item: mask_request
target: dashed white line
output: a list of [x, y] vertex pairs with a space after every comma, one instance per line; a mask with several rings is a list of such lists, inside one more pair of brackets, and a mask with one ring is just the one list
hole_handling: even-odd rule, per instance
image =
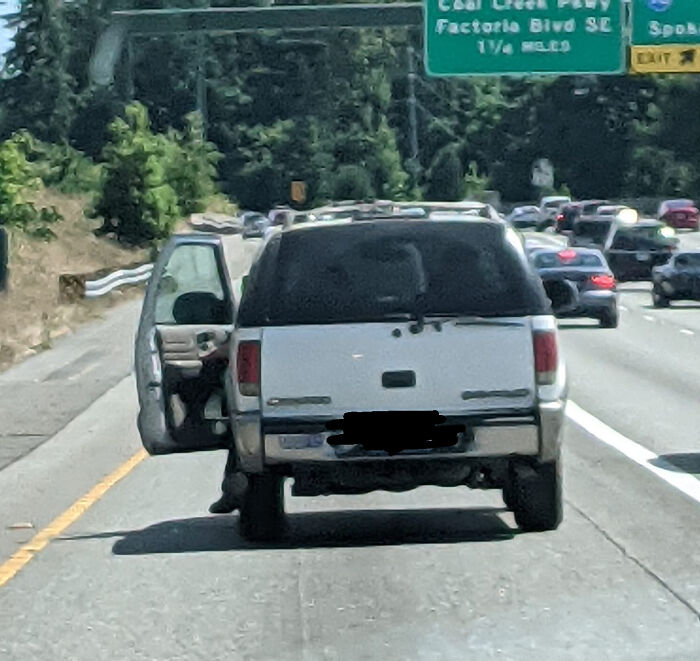
[[680, 332], [682, 334], [689, 335], [691, 336], [695, 334], [694, 331], [687, 329], [681, 329]]
[[566, 413], [568, 418], [599, 440], [615, 449], [633, 461], [651, 472], [695, 501], [700, 503], [700, 480], [689, 474], [681, 471], [645, 447], [621, 434], [591, 414], [582, 409], [570, 400], [567, 405]]
[[628, 311], [628, 309], [627, 307], [623, 305], [618, 305], [619, 309], [623, 311]]
[[643, 315], [643, 317], [646, 321], [653, 322], [655, 321], [655, 318], [649, 315]]

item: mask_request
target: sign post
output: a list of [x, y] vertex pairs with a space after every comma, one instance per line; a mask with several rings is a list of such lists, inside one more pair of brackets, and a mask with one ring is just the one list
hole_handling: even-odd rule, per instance
[[632, 41], [630, 63], [630, 70], [635, 73], [700, 73], [700, 0], [633, 0], [632, 13]]
[[434, 76], [605, 74], [621, 73], [625, 68], [625, 53], [623, 0], [425, 0], [425, 61], [428, 74]]

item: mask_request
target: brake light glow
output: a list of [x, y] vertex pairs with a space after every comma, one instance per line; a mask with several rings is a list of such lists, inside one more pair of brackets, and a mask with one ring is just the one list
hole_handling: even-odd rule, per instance
[[564, 216], [562, 213], [558, 213], [555, 219], [558, 222], [560, 222], [564, 220]]
[[615, 279], [613, 276], [606, 274], [600, 274], [598, 275], [594, 275], [590, 277], [590, 281], [591, 285], [598, 289], [609, 290], [615, 288]]
[[560, 262], [568, 262], [572, 261], [576, 259], [577, 255], [576, 251], [572, 249], [566, 249], [557, 253], [557, 256]]
[[536, 381], [538, 385], [550, 385], [554, 383], [556, 379], [558, 356], [556, 334], [554, 330], [540, 331], [536, 329], [533, 333], [533, 341]]
[[260, 343], [257, 341], [241, 341], [237, 349], [237, 380], [240, 393], [245, 396], [259, 396], [260, 392]]

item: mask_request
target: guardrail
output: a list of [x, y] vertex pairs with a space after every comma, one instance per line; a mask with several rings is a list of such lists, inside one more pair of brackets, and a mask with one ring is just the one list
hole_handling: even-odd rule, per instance
[[125, 268], [105, 274], [104, 270], [90, 274], [63, 274], [59, 276], [59, 297], [62, 302], [73, 302], [86, 298], [96, 298], [104, 295], [122, 286], [137, 284], [147, 281], [151, 276], [153, 264], [149, 263], [134, 266], [133, 268]]
[[85, 282], [85, 298], [95, 298], [106, 294], [119, 287], [129, 284], [135, 284], [147, 281], [150, 277], [153, 268], [153, 264], [146, 264], [133, 270], [120, 270], [98, 280]]

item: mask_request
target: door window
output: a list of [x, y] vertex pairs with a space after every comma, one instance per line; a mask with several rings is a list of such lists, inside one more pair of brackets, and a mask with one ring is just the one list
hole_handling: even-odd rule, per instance
[[155, 319], [157, 324], [223, 324], [232, 323], [230, 301], [214, 246], [199, 244], [184, 244], [175, 248], [161, 276], [156, 294]]

